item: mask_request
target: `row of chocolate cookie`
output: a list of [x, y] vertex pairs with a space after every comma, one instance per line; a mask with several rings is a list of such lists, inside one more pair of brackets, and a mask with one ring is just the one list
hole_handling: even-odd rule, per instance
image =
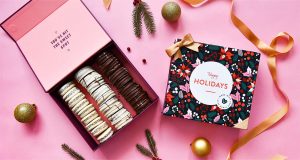
[[106, 83], [101, 75], [93, 69], [88, 66], [81, 69], [75, 74], [75, 78], [82, 86], [86, 88], [89, 93], [97, 103], [99, 107], [100, 112], [102, 112], [108, 119], [111, 123], [118, 130], [127, 124], [133, 119], [130, 113], [123, 106], [123, 105], [116, 96], [115, 92], [111, 89], [109, 85]]
[[85, 95], [77, 88], [73, 82], [69, 82], [64, 85], [58, 91], [62, 98], [68, 105], [74, 114], [80, 117], [81, 121], [84, 125], [87, 130], [101, 143], [105, 141], [113, 135], [113, 131], [111, 127], [109, 127], [107, 123], [101, 119], [94, 107], [85, 97]]
[[133, 78], [131, 76], [128, 72], [128, 71], [112, 53], [108, 52], [104, 52], [100, 54], [100, 55], [97, 59], [97, 65], [119, 91], [122, 95], [131, 105], [135, 110], [138, 114], [139, 113], [144, 110], [144, 109], [151, 101], [147, 94], [143, 89], [141, 86], [134, 82]]

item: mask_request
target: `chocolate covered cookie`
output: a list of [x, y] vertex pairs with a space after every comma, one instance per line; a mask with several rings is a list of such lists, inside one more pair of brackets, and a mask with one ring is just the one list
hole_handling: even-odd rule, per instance
[[138, 113], [142, 111], [151, 101], [147, 94], [143, 89], [141, 86], [134, 82], [133, 78], [125, 67], [123, 67], [119, 60], [113, 54], [109, 52], [104, 52], [100, 54], [101, 55], [97, 58], [97, 62], [98, 66], [107, 77], [118, 90], [126, 100]]

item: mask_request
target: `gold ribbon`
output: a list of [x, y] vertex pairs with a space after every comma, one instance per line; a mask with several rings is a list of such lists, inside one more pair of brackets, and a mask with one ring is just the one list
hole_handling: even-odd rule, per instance
[[[289, 109], [289, 100], [286, 94], [282, 90], [278, 82], [277, 75], [276, 61], [276, 57], [281, 54], [286, 54], [292, 49], [294, 42], [293, 38], [289, 34], [285, 32], [281, 32], [277, 34], [277, 35], [272, 41], [270, 45], [268, 45], [262, 41], [235, 15], [233, 8], [234, 6], [234, 0], [231, 0], [231, 9], [230, 13], [232, 22], [241, 33], [251, 42], [263, 53], [268, 56], [268, 67], [272, 77], [275, 86], [280, 95], [285, 101], [284, 105], [278, 111], [274, 113], [259, 124], [255, 127], [250, 130], [244, 135], [235, 141], [231, 148], [226, 160], [231, 160], [231, 155], [238, 149], [260, 134], [268, 129], [275, 124], [285, 116]], [[277, 41], [281, 38], [286, 39], [287, 43], [284, 48], [280, 51], [276, 49]], [[193, 7], [203, 4], [204, 0], [182, 0]], [[275, 160], [284, 159], [277, 156]], [[171, 55], [168, 53], [169, 57]]]
[[109, 8], [111, 4], [112, 0], [103, 0], [103, 3], [106, 9], [110, 9]]
[[180, 48], [184, 46], [192, 50], [197, 51], [198, 51], [198, 48], [200, 44], [195, 42], [194, 41], [191, 35], [192, 34], [188, 34], [184, 36], [183, 39], [175, 43], [168, 48], [166, 50], [166, 54], [167, 52], [168, 56], [173, 57], [173, 60], [176, 60], [177, 58], [181, 58], [182, 56], [180, 49]]

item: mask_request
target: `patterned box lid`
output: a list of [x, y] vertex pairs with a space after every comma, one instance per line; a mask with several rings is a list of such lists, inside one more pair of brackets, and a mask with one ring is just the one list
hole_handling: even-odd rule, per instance
[[182, 58], [171, 61], [170, 66], [168, 81], [163, 112], [163, 114], [168, 116], [177, 117], [226, 126], [244, 129], [246, 129], [248, 124], [255, 85], [259, 63], [260, 54], [255, 52], [207, 44], [203, 43], [199, 43], [198, 52], [185, 47], [180, 48]]

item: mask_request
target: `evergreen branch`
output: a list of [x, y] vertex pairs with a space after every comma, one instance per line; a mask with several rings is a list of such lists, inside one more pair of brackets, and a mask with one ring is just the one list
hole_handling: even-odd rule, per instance
[[146, 129], [145, 132], [146, 137], [148, 142], [148, 144], [152, 152], [155, 157], [158, 157], [157, 152], [156, 144], [155, 140], [154, 140], [152, 135], [149, 129]]
[[153, 155], [150, 150], [139, 144], [136, 144], [136, 147], [139, 152], [145, 156], [152, 158], [153, 158]]
[[61, 146], [63, 150], [67, 153], [73, 158], [76, 160], [84, 160], [84, 158], [78, 153], [71, 148], [66, 144], [62, 144]]
[[133, 11], [132, 17], [133, 19], [133, 23], [134, 33], [136, 36], [136, 37], [140, 38], [142, 33], [142, 8], [140, 4], [140, 3], [136, 5]]
[[140, 4], [139, 4], [142, 8], [142, 14], [145, 25], [148, 32], [149, 33], [151, 34], [155, 32], [156, 30], [156, 29], [153, 16], [148, 4], [144, 2], [140, 2]]

